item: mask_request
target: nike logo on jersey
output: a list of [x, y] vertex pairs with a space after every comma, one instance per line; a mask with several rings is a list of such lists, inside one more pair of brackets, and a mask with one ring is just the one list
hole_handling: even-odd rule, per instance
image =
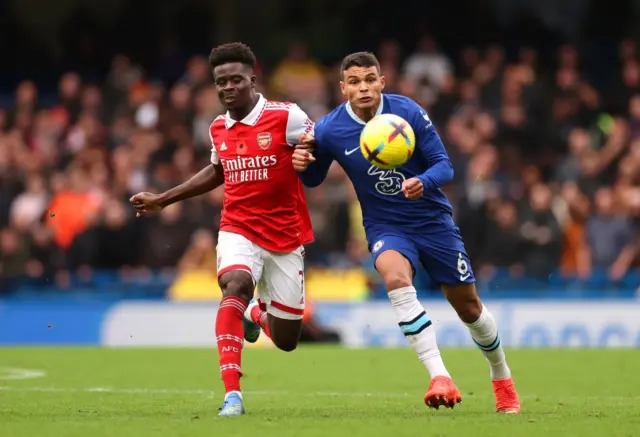
[[345, 150], [344, 152], [346, 157], [347, 156], [348, 156], [352, 154], [361, 148], [359, 147], [357, 147], [351, 150]]

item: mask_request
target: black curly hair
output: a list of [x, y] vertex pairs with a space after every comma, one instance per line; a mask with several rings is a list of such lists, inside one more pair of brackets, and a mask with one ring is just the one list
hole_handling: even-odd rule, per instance
[[212, 69], [224, 64], [239, 62], [254, 69], [256, 65], [256, 57], [248, 45], [240, 42], [233, 42], [224, 44], [223, 44], [213, 48], [209, 56], [209, 63]]

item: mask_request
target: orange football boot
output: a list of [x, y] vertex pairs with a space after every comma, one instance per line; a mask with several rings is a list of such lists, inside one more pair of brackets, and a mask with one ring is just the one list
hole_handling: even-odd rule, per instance
[[456, 404], [461, 403], [462, 400], [460, 391], [450, 377], [442, 376], [436, 376], [431, 380], [428, 391], [425, 395], [424, 400], [425, 404], [431, 408], [439, 409], [440, 406], [453, 409]]
[[520, 401], [512, 378], [502, 380], [492, 381], [493, 388], [496, 400], [496, 411], [500, 413], [515, 414], [520, 413], [521, 407]]

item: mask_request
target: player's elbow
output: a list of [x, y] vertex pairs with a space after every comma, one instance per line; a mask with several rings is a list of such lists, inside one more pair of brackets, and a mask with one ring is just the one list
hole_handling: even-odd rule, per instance
[[452, 182], [454, 178], [454, 170], [452, 165], [450, 161], [446, 159], [445, 164], [446, 162], [445, 170], [443, 171], [443, 175], [444, 185], [448, 184]]
[[207, 177], [206, 188], [210, 191], [216, 188], [224, 183], [224, 173], [221, 165], [219, 164], [215, 165], [211, 163], [206, 169], [207, 173]]
[[319, 181], [316, 180], [305, 183], [303, 181], [303, 185], [308, 188], [314, 188], [319, 186], [320, 184], [321, 186], [322, 181]]
[[451, 162], [447, 159], [443, 159], [435, 164], [429, 169], [427, 173], [430, 177], [430, 180], [433, 186], [440, 188], [449, 184], [453, 181], [454, 171]]
[[303, 173], [299, 174], [300, 179], [305, 187], [312, 188], [319, 186], [323, 181], [323, 178], [317, 177], [312, 177]]

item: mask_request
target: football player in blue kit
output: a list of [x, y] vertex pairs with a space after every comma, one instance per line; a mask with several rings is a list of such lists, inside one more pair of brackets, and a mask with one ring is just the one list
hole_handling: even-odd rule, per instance
[[[383, 279], [400, 328], [430, 375], [431, 381], [424, 400], [429, 407], [436, 408], [443, 406], [452, 408], [461, 401], [461, 395], [444, 364], [437, 345], [434, 325], [417, 297], [412, 281], [420, 263], [441, 287], [446, 297], [470, 332], [475, 343], [487, 359], [496, 400], [496, 412], [520, 413], [520, 403], [500, 340], [496, 321], [477, 295], [473, 271], [458, 228], [453, 221], [451, 204], [440, 188], [453, 180], [453, 169], [443, 144], [425, 110], [412, 100], [403, 96], [383, 93], [385, 78], [381, 74], [379, 62], [372, 53], [360, 52], [346, 56], [342, 62], [340, 87], [348, 100], [317, 122], [312, 136], [303, 138], [293, 155], [293, 164], [305, 185], [312, 188], [321, 184], [334, 160], [343, 168], [353, 184], [361, 206], [365, 231], [376, 268]], [[365, 124], [375, 116], [384, 113], [396, 114], [406, 120], [414, 130], [416, 138], [415, 151], [407, 163], [394, 170], [384, 170], [370, 164], [360, 152], [360, 135]]]

